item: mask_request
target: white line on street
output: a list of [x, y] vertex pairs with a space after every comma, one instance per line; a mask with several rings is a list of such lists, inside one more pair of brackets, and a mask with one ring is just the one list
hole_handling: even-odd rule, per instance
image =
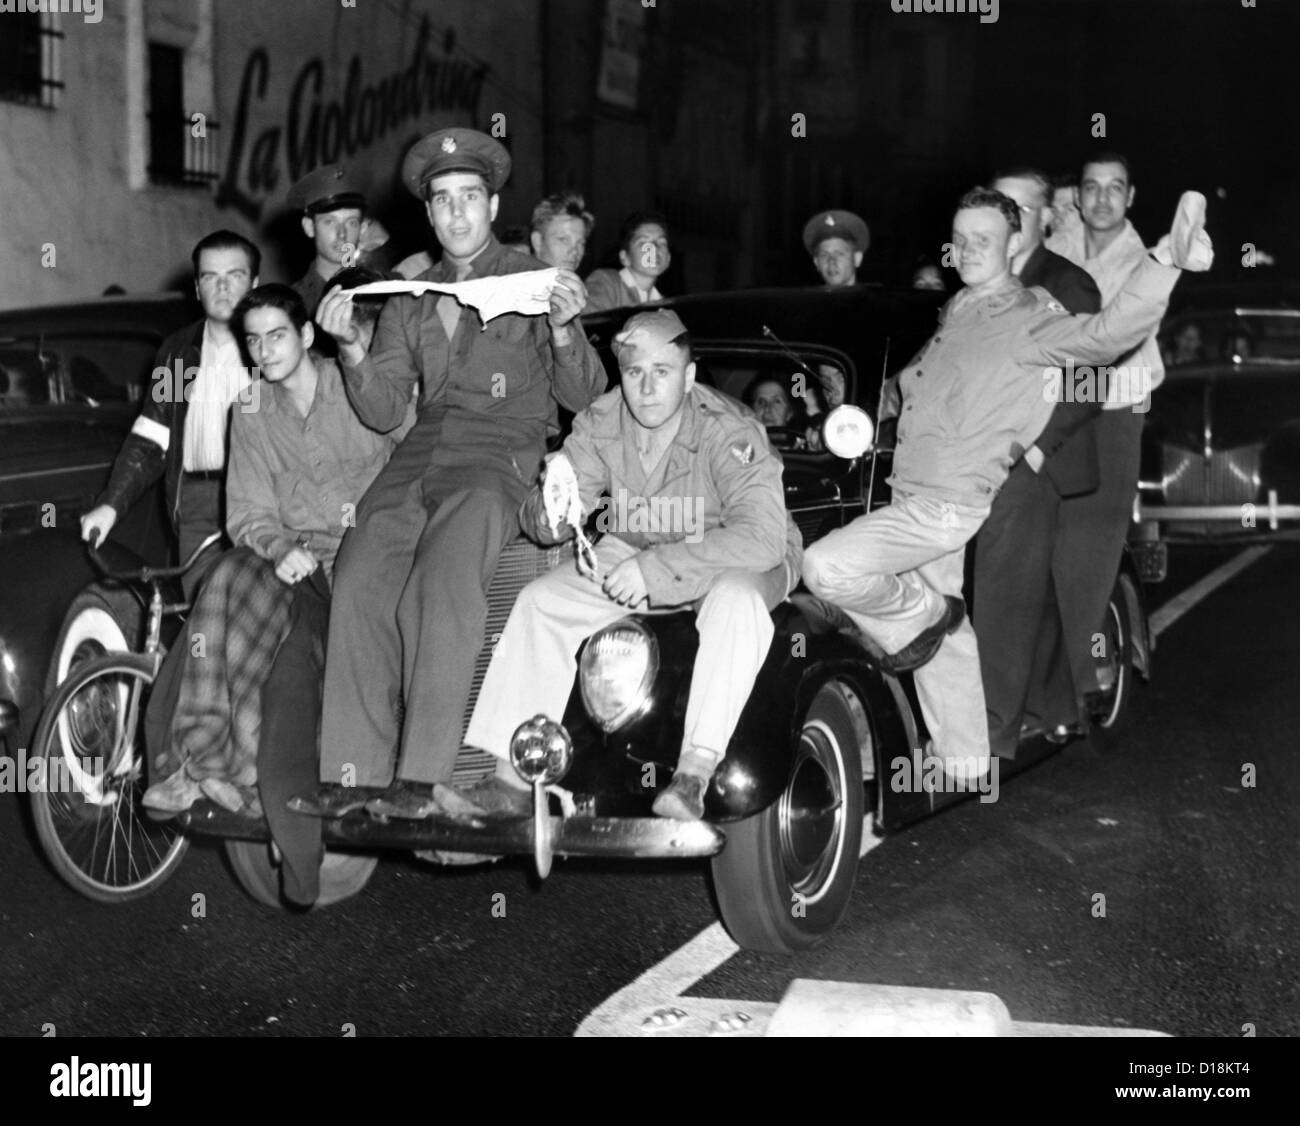
[[[597, 1007], [580, 1025], [575, 1036], [600, 1036], [624, 1034], [637, 1015], [668, 1006], [701, 979], [711, 973], [740, 950], [720, 923], [714, 923]], [[871, 831], [871, 817], [864, 818], [861, 858], [884, 841]]]
[[1149, 622], [1152, 635], [1157, 638], [1192, 608], [1236, 575], [1271, 551], [1271, 545], [1261, 545], [1247, 549], [1169, 600], [1150, 615]]

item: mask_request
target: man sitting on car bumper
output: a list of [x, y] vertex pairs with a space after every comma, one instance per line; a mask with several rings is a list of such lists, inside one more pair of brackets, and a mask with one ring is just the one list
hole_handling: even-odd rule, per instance
[[962, 594], [964, 547], [980, 527], [1012, 465], [1033, 446], [1052, 414], [1061, 372], [1067, 363], [1104, 364], [1147, 336], [1160, 321], [1181, 268], [1206, 269], [1211, 255], [1201, 215], [1180, 208], [1171, 237], [1136, 269], [1115, 301], [1094, 317], [1073, 317], [1042, 288], [1025, 289], [1010, 268], [1021, 246], [1019, 205], [1000, 192], [976, 188], [960, 200], [952, 228], [964, 288], [943, 307], [937, 332], [898, 378], [902, 399], [893, 464], [891, 504], [861, 517], [808, 548], [803, 579], [814, 593], [841, 606], [885, 652], [880, 667], [895, 673], [914, 668], [922, 710], [947, 773], [956, 780], [974, 780], [989, 768], [989, 738], [975, 633], [964, 617]]
[[561, 567], [530, 584], [519, 596], [493, 655], [465, 739], [499, 757], [497, 775], [468, 793], [486, 812], [524, 815], [532, 804], [507, 760], [511, 737], [520, 723], [540, 713], [559, 720], [573, 685], [577, 652], [585, 638], [631, 611], [696, 608], [700, 640], [686, 713], [682, 750], [672, 782], [654, 800], [654, 813], [684, 821], [702, 818], [707, 785], [723, 757], [774, 635], [770, 613], [797, 580], [802, 540], [785, 510], [780, 457], [770, 449], [763, 428], [743, 409], [710, 388], [697, 386], [687, 330], [674, 312], [663, 310], [633, 315], [613, 341], [623, 382], [577, 415], [562, 452], [548, 458], [544, 479], [526, 498], [519, 515], [525, 531], [539, 542], [555, 542], [574, 534], [566, 520], [554, 532], [547, 525], [546, 508], [574, 513], [572, 497], [559, 496], [565, 479], [573, 483], [583, 516], [597, 508], [602, 492], [610, 498], [596, 525], [609, 533], [594, 550], [595, 575], [589, 577], [574, 567]]

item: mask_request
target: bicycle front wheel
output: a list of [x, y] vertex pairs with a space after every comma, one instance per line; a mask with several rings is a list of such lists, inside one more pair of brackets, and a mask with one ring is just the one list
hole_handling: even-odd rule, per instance
[[143, 897], [162, 885], [179, 865], [190, 842], [170, 823], [148, 819], [140, 803], [146, 786], [144, 714], [155, 675], [155, 660], [139, 654], [109, 653], [78, 665], [52, 696], [37, 727], [31, 753], [43, 763], [37, 783], [29, 794], [37, 833], [47, 857], [61, 878], [83, 895], [98, 902], [117, 903]]

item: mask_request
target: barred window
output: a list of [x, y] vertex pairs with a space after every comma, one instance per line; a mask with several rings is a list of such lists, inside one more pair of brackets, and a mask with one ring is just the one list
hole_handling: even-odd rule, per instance
[[191, 118], [185, 110], [185, 75], [186, 53], [182, 48], [151, 41], [148, 45], [149, 69], [148, 91], [149, 179], [152, 184], [176, 187], [204, 187], [218, 179], [215, 142], [205, 135], [218, 129], [216, 121], [204, 120], [205, 137], [194, 137], [191, 126]]
[[13, 12], [4, 16], [4, 34], [0, 36], [0, 100], [53, 109], [57, 104], [56, 97], [63, 84], [58, 78], [58, 46], [64, 34], [54, 26], [55, 17], [48, 13], [30, 12]]

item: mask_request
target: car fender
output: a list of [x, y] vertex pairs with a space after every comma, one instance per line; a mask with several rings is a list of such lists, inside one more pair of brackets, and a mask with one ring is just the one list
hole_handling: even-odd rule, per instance
[[[89, 560], [84, 542], [72, 533], [57, 529], [35, 529], [0, 538], [0, 620], [0, 700], [8, 701], [18, 709], [16, 731], [10, 735], [17, 747], [26, 746], [43, 705], [46, 670], [68, 606], [80, 591], [99, 577]], [[112, 567], [139, 566], [138, 556], [118, 543], [109, 542], [102, 554]]]

